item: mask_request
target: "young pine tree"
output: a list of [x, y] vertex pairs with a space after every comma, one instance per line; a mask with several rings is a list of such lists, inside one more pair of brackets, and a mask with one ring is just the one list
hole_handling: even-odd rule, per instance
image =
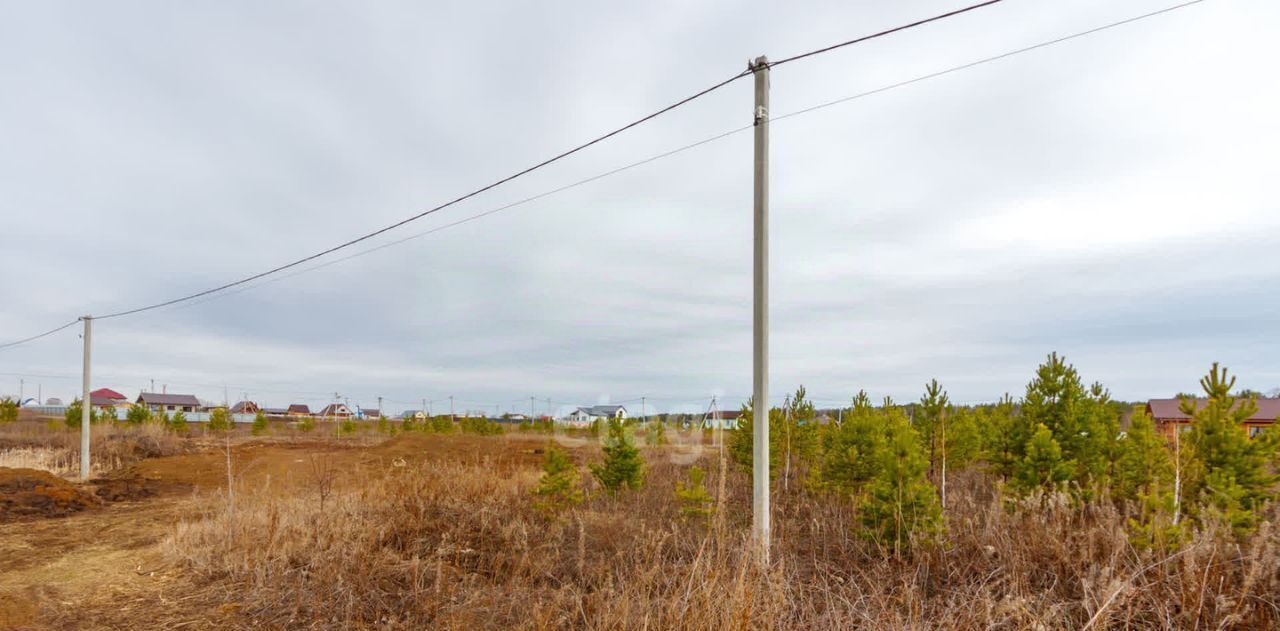
[[612, 417], [607, 423], [607, 433], [603, 447], [604, 457], [603, 461], [590, 467], [593, 474], [608, 493], [613, 496], [623, 489], [637, 489], [643, 484], [644, 462], [637, 447], [621, 421]]
[[1052, 493], [1061, 489], [1064, 483], [1070, 479], [1075, 464], [1064, 458], [1063, 451], [1049, 429], [1041, 423], [1027, 442], [1025, 448], [1025, 455], [1015, 468], [1011, 484], [1014, 491], [1024, 497], [1036, 492]]
[[232, 429], [233, 422], [226, 408], [219, 407], [212, 410], [209, 417], [208, 428], [211, 431], [226, 431]]
[[883, 414], [872, 406], [868, 396], [863, 390], [853, 399], [851, 408], [844, 416], [844, 420], [838, 427], [830, 428], [823, 436], [822, 455], [816, 481], [821, 488], [840, 494], [859, 494], [874, 475], [877, 467], [876, 456], [885, 438]]
[[941, 514], [936, 489], [926, 478], [928, 460], [921, 446], [920, 438], [900, 409], [889, 408], [883, 411], [883, 440], [873, 456], [876, 466], [868, 493], [860, 505], [860, 517], [867, 536], [887, 547], [892, 547], [895, 556], [909, 550], [913, 542], [936, 533], [941, 525]]
[[1071, 464], [1067, 480], [1088, 499], [1098, 487], [1105, 484], [1118, 431], [1118, 417], [1112, 416], [1108, 392], [1098, 383], [1086, 389], [1074, 367], [1053, 352], [1037, 369], [1035, 378], [1028, 384], [1019, 419], [1013, 429], [1016, 454], [1022, 462], [1029, 454], [1030, 442], [1043, 424], [1061, 451], [1062, 460]]
[[18, 417], [18, 407], [17, 402], [8, 397], [0, 399], [0, 424], [5, 424], [15, 422]]
[[1010, 479], [1025, 448], [1025, 439], [1015, 434], [1015, 426], [1020, 425], [1020, 421], [1017, 417], [1017, 406], [1009, 394], [1005, 393], [1003, 397], [996, 405], [984, 409], [978, 421], [983, 458], [991, 465], [992, 470], [1004, 480]]
[[[749, 401], [742, 408], [735, 428], [728, 433], [726, 445], [730, 458], [745, 470], [749, 471], [753, 468], [754, 448], [754, 401]], [[781, 443], [783, 436], [784, 415], [782, 410], [775, 408], [769, 410], [769, 466], [771, 479], [782, 461], [783, 451]]]
[[188, 422], [183, 412], [178, 411], [168, 421], [166, 425], [169, 430], [178, 433], [184, 433], [188, 431]]
[[940, 386], [936, 379], [932, 379], [925, 387], [925, 393], [921, 398], [914, 419], [914, 425], [925, 447], [929, 464], [929, 476], [936, 481], [942, 479], [946, 454], [945, 435], [945, 418], [949, 405], [948, 393]]
[[[83, 408], [81, 400], [77, 398], [70, 404], [64, 414], [64, 423], [69, 428], [76, 429], [80, 428], [82, 421]], [[90, 408], [90, 420], [91, 424], [95, 424], [99, 422], [99, 416], [94, 409]]]
[[125, 419], [127, 423], [134, 425], [140, 425], [149, 422], [152, 416], [150, 409], [144, 405], [134, 405], [127, 410]]
[[677, 481], [675, 492], [676, 497], [681, 507], [681, 514], [687, 518], [699, 518], [705, 520], [710, 518], [714, 511], [714, 498], [710, 495], [705, 486], [705, 471], [696, 465], [689, 468], [689, 482]]
[[1200, 380], [1207, 399], [1198, 410], [1196, 400], [1188, 398], [1182, 400], [1182, 411], [1193, 417], [1192, 426], [1182, 449], [1190, 448], [1193, 464], [1182, 488], [1184, 506], [1197, 508], [1201, 517], [1213, 516], [1229, 523], [1237, 534], [1243, 535], [1253, 531], [1266, 504], [1275, 498], [1277, 477], [1270, 467], [1276, 455], [1277, 443], [1273, 435], [1251, 440], [1243, 428], [1244, 421], [1257, 412], [1256, 400], [1251, 398], [1241, 401], [1229, 393], [1236, 380], [1215, 362], [1207, 376]]
[[532, 493], [538, 498], [534, 503], [534, 507], [549, 516], [581, 503], [583, 496], [579, 483], [579, 475], [577, 469], [564, 451], [553, 442], [549, 442], [544, 457], [543, 472], [538, 485]]
[[1181, 539], [1179, 526], [1175, 524], [1176, 502], [1174, 491], [1174, 464], [1167, 440], [1155, 431], [1154, 419], [1137, 406], [1132, 416], [1129, 430], [1116, 443], [1115, 464], [1110, 483], [1111, 497], [1128, 516], [1127, 523], [1131, 542], [1137, 549], [1165, 549]]
[[251, 434], [254, 436], [261, 436], [266, 434], [269, 429], [269, 422], [265, 414], [260, 409], [256, 414], [253, 422], [251, 426]]

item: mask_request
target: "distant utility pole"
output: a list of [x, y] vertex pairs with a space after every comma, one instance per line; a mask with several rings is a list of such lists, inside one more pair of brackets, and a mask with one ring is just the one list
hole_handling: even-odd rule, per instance
[[378, 412], [379, 416], [385, 415], [383, 413], [383, 397], [379, 396], [378, 399]]
[[530, 396], [530, 420], [532, 421], [535, 417], [535, 397]]
[[422, 401], [421, 413], [425, 416], [424, 417], [428, 416], [428, 412], [427, 403], [425, 398], [423, 398]]
[[450, 404], [450, 412], [451, 422], [456, 422], [456, 415], [454, 405], [454, 396], [450, 394], [449, 398]]
[[151, 379], [150, 380], [150, 388], [149, 392], [155, 393], [154, 382], [154, 378], [153, 378]]
[[646, 407], [646, 397], [641, 396], [642, 407], [642, 411], [641, 418], [642, 416], [642, 421], [647, 422]]
[[768, 355], [768, 199], [769, 89], [770, 72], [767, 57], [761, 55], [749, 67], [755, 78], [753, 122], [754, 128], [754, 250], [753, 273], [754, 278], [753, 323], [753, 537], [761, 561], [767, 563], [769, 559], [770, 535]]
[[82, 318], [84, 324], [83, 333], [84, 346], [83, 351], [81, 430], [81, 479], [87, 481], [90, 476], [90, 435], [91, 415], [92, 407], [90, 393], [91, 341], [92, 325], [92, 317], [87, 315]]

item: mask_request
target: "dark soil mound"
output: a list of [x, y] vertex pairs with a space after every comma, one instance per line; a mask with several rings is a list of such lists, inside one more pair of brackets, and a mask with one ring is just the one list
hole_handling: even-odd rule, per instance
[[98, 505], [101, 501], [95, 496], [67, 481], [48, 472], [32, 469], [17, 469], [0, 467], [0, 523], [27, 517], [62, 517]]

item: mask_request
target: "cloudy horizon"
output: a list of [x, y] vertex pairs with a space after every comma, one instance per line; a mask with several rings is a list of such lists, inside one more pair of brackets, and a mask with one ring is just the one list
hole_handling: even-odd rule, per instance
[[[1280, 55], [1280, 6], [1260, 0], [1212, 0], [1080, 39], [776, 122], [771, 132], [771, 396], [781, 397], [803, 383], [822, 406], [846, 402], [858, 390], [911, 402], [936, 377], [957, 402], [991, 401], [1022, 389], [1047, 354], [1056, 351], [1123, 401], [1190, 392], [1215, 360], [1239, 376], [1238, 387], [1267, 391], [1280, 386], [1277, 166], [1280, 162], [1280, 85], [1267, 79]], [[103, 314], [183, 296], [292, 261], [455, 198], [739, 72], [757, 54], [779, 58], [949, 10], [955, 2], [916, 0], [898, 3], [677, 3], [552, 5], [224, 3], [14, 4], [0, 27], [0, 214], [4, 216], [2, 344], [85, 314]], [[739, 405], [751, 388], [751, 137], [743, 133], [362, 256], [216, 298], [94, 323], [93, 384], [133, 395], [151, 383], [211, 400], [250, 398], [269, 406], [328, 403], [336, 394], [367, 408], [383, 396], [390, 411], [456, 402], [458, 410], [542, 411], [643, 398], [649, 410], [691, 411]], [[1009, 3], [774, 69], [771, 96], [774, 117], [1157, 9], [1171, 1]], [[752, 86], [749, 78], [529, 176], [370, 241], [371, 248], [436, 228], [749, 124]], [[76, 327], [0, 353], [0, 393], [72, 397], [78, 389], [82, 344]]]

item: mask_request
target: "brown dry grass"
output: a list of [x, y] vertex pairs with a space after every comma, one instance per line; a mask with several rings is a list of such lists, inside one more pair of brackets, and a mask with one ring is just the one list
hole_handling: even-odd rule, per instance
[[[908, 558], [896, 558], [855, 535], [855, 512], [840, 499], [813, 496], [797, 488], [776, 495], [774, 562], [762, 570], [748, 554], [749, 479], [729, 470], [719, 518], [709, 525], [682, 520], [671, 491], [686, 469], [670, 461], [668, 448], [646, 450], [650, 466], [646, 487], [614, 500], [598, 496], [557, 520], [547, 520], [530, 509], [530, 491], [538, 475], [532, 447], [546, 438], [438, 436], [397, 438], [364, 467], [335, 469], [318, 460], [300, 476], [294, 493], [236, 492], [234, 505], [224, 498], [179, 523], [163, 545], [164, 554], [198, 584], [206, 607], [232, 613], [220, 626], [284, 628], [588, 628], [883, 629], [1280, 628], [1280, 533], [1269, 523], [1243, 545], [1212, 532], [1202, 533], [1178, 552], [1139, 552], [1129, 545], [1121, 516], [1110, 508], [1054, 506], [1012, 512], [1003, 508], [989, 478], [971, 471], [954, 481], [945, 534], [940, 544]], [[719, 466], [703, 459], [712, 493], [718, 487]], [[573, 449], [578, 464], [599, 456], [594, 446]]]
[[[61, 419], [40, 419], [32, 418], [8, 424], [0, 424], [0, 466], [34, 468], [65, 476], [79, 475], [80, 430], [67, 428]], [[188, 450], [192, 442], [186, 437], [175, 434], [156, 424], [129, 425], [118, 423], [92, 424], [90, 452], [92, 470], [95, 477], [145, 459], [171, 455]]]

